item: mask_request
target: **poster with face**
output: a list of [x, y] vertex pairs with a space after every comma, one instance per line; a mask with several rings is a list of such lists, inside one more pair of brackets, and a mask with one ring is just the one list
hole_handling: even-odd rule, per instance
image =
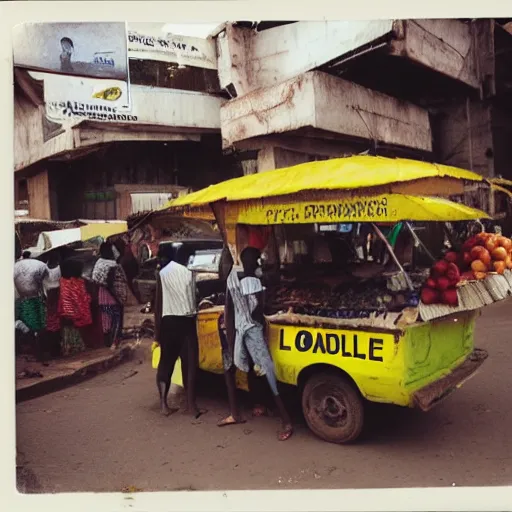
[[126, 22], [83, 22], [81, 23], [26, 23], [18, 25], [13, 28], [13, 58], [15, 66], [36, 71], [93, 78], [118, 80], [128, 82], [128, 62]]

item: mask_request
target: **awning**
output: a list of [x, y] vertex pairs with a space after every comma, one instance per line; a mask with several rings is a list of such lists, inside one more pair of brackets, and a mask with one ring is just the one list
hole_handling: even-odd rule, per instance
[[132, 209], [131, 214], [141, 212], [157, 210], [168, 203], [172, 197], [172, 193], [131, 193]]
[[488, 181], [493, 185], [496, 186], [504, 187], [508, 187], [512, 188], [512, 181], [504, 178], [493, 178]]
[[80, 227], [81, 235], [81, 240], [84, 241], [89, 240], [93, 238], [99, 237], [106, 239], [110, 236], [125, 232], [127, 229], [127, 225], [126, 221], [115, 221], [111, 222], [92, 222], [84, 226]]
[[511, 191], [508, 189], [501, 186], [495, 184], [491, 182], [491, 189], [495, 191], [504, 193], [505, 194], [509, 197], [512, 197], [512, 191]]
[[75, 228], [73, 229], [67, 229], [52, 231], [45, 231], [40, 233], [37, 244], [37, 250], [42, 252], [54, 248], [66, 245], [74, 242], [81, 241], [81, 228]]
[[277, 196], [287, 196], [312, 191], [325, 191], [350, 190], [383, 186], [398, 183], [404, 183], [433, 178], [448, 178], [478, 182], [482, 182], [483, 178], [476, 173], [452, 167], [413, 160], [366, 156], [353, 156], [351, 157], [306, 163], [287, 168], [250, 175], [226, 181], [178, 198], [170, 202], [168, 206], [198, 205], [222, 200], [236, 201]]

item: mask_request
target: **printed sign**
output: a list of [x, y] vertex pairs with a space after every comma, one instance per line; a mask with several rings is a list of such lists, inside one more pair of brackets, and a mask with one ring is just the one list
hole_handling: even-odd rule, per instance
[[194, 37], [182, 36], [171, 34], [164, 31], [165, 24], [156, 23], [152, 24], [145, 24], [129, 23], [128, 28], [128, 53], [130, 58], [153, 60], [175, 63], [182, 65], [210, 69], [217, 69], [217, 64], [215, 42], [211, 40]]
[[13, 27], [13, 51], [14, 65], [36, 71], [55, 73], [68, 75], [128, 81], [128, 61], [126, 31], [126, 23], [85, 22], [81, 23], [26, 23]]
[[300, 353], [321, 354], [328, 354], [334, 356], [345, 358], [351, 358], [379, 362], [384, 362], [383, 354], [384, 340], [382, 335], [357, 332], [347, 332], [335, 330], [331, 331], [302, 328], [298, 330], [291, 336], [291, 330], [279, 329], [279, 350], [287, 352], [295, 351]]
[[408, 403], [408, 396], [404, 397], [402, 385], [404, 367], [403, 356], [403, 347], [396, 333], [369, 329], [369, 331], [344, 327], [331, 327], [319, 328], [301, 325], [280, 325], [270, 322], [268, 332], [269, 347], [275, 366], [277, 379], [285, 384], [297, 385], [299, 376], [304, 369], [317, 365], [328, 365], [335, 368], [340, 368], [353, 378], [363, 395], [399, 404]]
[[130, 114], [131, 106], [128, 83], [122, 81], [93, 79], [80, 77], [44, 74], [44, 93], [47, 118], [56, 121], [76, 117], [84, 117], [93, 118], [102, 115], [106, 121], [109, 115], [113, 116], [111, 120], [118, 120], [115, 115]]
[[237, 218], [237, 222], [244, 224], [260, 224], [264, 225], [279, 224], [322, 223], [373, 222], [393, 221], [397, 217], [397, 213], [401, 205], [400, 199], [395, 196], [380, 195], [369, 197], [348, 198], [337, 201], [313, 201], [274, 206], [252, 205], [240, 206]]
[[114, 107], [110, 107], [94, 104], [75, 101], [59, 101], [61, 102], [49, 103], [45, 106], [48, 118], [59, 119], [80, 118], [84, 120], [118, 122], [138, 122], [138, 116], [132, 114], [120, 112]]

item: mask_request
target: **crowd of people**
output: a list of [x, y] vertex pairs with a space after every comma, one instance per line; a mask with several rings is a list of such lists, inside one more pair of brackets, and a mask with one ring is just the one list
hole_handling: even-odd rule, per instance
[[[76, 354], [100, 343], [115, 350], [120, 344], [123, 326], [124, 306], [127, 300], [129, 284], [122, 264], [123, 256], [111, 243], [103, 242], [89, 278], [85, 278], [83, 261], [74, 257], [63, 257], [59, 251], [52, 251], [46, 263], [35, 258], [26, 250], [14, 264], [14, 274], [17, 340], [29, 341], [34, 355], [40, 360]], [[261, 281], [261, 253], [259, 248], [250, 246], [240, 254], [244, 272], [238, 273], [231, 261], [224, 271], [227, 297], [225, 312], [219, 325], [226, 384], [229, 398], [230, 414], [218, 423], [220, 427], [243, 423], [236, 400], [235, 373], [237, 369], [248, 373], [250, 390], [254, 400], [253, 414], [258, 417], [267, 413], [261, 399], [265, 390], [261, 383], [267, 381], [267, 390], [271, 392], [282, 422], [278, 435], [279, 440], [287, 440], [293, 433], [291, 420], [279, 395], [273, 362], [265, 338], [263, 307], [264, 288]], [[208, 411], [197, 406], [195, 388], [199, 352], [196, 327], [197, 299], [195, 276], [186, 266], [191, 254], [185, 246], [181, 246], [172, 259], [161, 260], [157, 280], [156, 298], [154, 306], [156, 339], [161, 347], [161, 355], [156, 378], [162, 414], [169, 415], [178, 409], [169, 407], [167, 400], [175, 363], [180, 357], [188, 411], [197, 418]]]
[[29, 251], [25, 251], [14, 264], [15, 310], [17, 349], [28, 348], [40, 361], [50, 357], [68, 356], [82, 352], [87, 348], [98, 347], [98, 332], [104, 333], [100, 343], [115, 350], [120, 344], [123, 322], [123, 310], [127, 297], [128, 284], [124, 271], [119, 263], [120, 257], [116, 258], [112, 244], [105, 242], [99, 247], [99, 257], [94, 264], [91, 280], [84, 277], [84, 263], [77, 257], [66, 257], [63, 251], [53, 250], [49, 255], [47, 263], [33, 257]]

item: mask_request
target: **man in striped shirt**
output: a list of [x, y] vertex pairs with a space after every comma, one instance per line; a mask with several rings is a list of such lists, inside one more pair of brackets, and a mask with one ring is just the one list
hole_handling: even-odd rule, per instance
[[177, 408], [169, 408], [167, 401], [172, 375], [177, 359], [181, 358], [182, 375], [187, 397], [187, 410], [197, 418], [207, 411], [197, 408], [195, 393], [195, 385], [198, 362], [198, 345], [196, 327], [196, 318], [197, 310], [195, 276], [186, 266], [191, 252], [181, 245], [177, 250], [174, 260], [164, 266], [157, 276], [157, 285], [155, 307], [155, 330], [156, 338], [161, 348], [161, 354], [156, 379], [160, 397], [161, 413], [167, 416], [177, 411]]

